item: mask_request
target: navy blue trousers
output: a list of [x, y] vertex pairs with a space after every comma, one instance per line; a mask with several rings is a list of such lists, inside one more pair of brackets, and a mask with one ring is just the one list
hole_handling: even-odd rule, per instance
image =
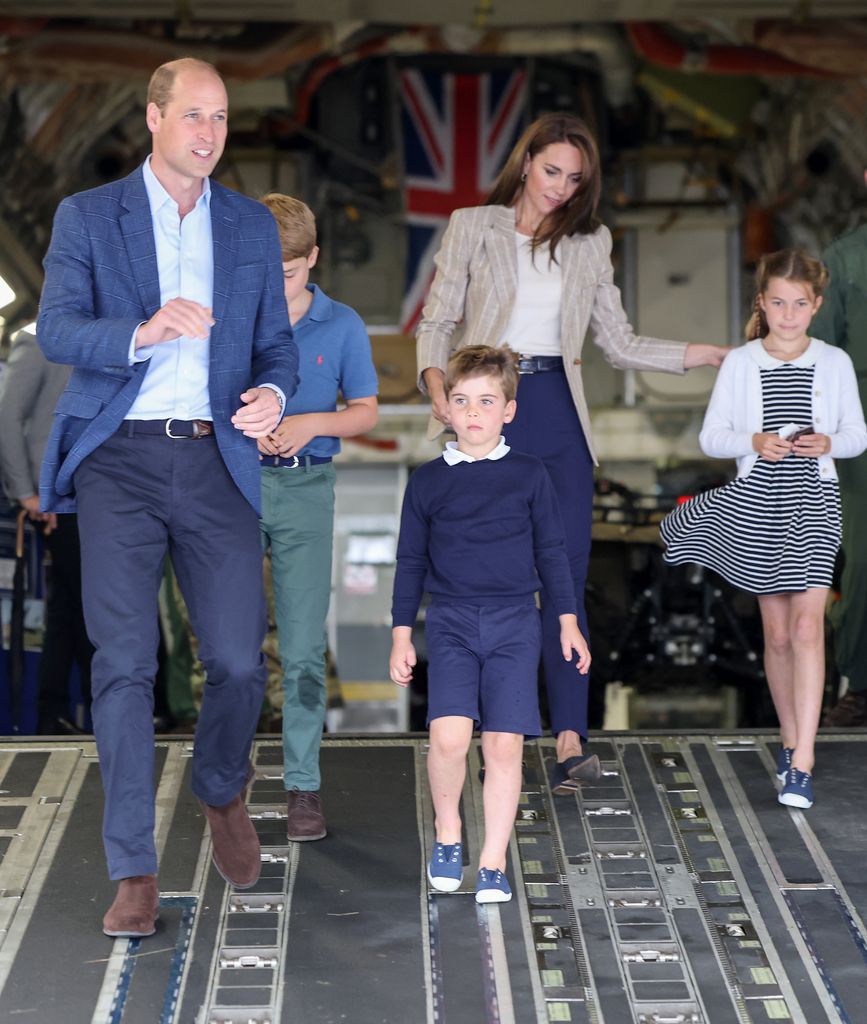
[[258, 517], [229, 476], [214, 439], [174, 440], [158, 435], [128, 435], [124, 427], [82, 462], [75, 476], [82, 555], [82, 588], [86, 626], [95, 650], [92, 666], [92, 715], [105, 795], [103, 834], [110, 879], [157, 872], [154, 832], [154, 755], [153, 690], [158, 648], [158, 594], [166, 553], [170, 555], [197, 636], [207, 680], [196, 730], [191, 787], [198, 798], [214, 806], [228, 803], [243, 789], [267, 675], [261, 650], [266, 627]]
[[[507, 443], [515, 450], [533, 454], [543, 462], [551, 477], [559, 501], [572, 577], [574, 582], [579, 626], [589, 643], [584, 597], [590, 552], [593, 498], [593, 464], [574, 405], [564, 370], [521, 375], [517, 397], [517, 413], [515, 419], [503, 429]], [[543, 590], [541, 597], [542, 623], [542, 658], [552, 730], [555, 735], [571, 729], [586, 739], [589, 676], [579, 674], [574, 665], [563, 660], [559, 639], [560, 631], [559, 618], [547, 601]]]

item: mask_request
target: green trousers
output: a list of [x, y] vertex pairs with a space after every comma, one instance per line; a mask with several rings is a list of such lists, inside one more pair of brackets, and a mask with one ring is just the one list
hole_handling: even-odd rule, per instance
[[835, 662], [840, 673], [848, 677], [850, 691], [867, 692], [867, 532], [862, 518], [867, 510], [867, 454], [854, 459], [841, 459], [836, 462], [840, 484], [843, 515], [842, 545], [845, 559], [841, 583], [841, 600], [832, 606], [830, 615], [834, 634]]
[[326, 712], [325, 658], [326, 646], [325, 622], [330, 601], [335, 471], [332, 463], [292, 468], [272, 467], [262, 469], [262, 517], [259, 524], [264, 551], [270, 550], [275, 612], [283, 674], [283, 720], [284, 782], [287, 790], [317, 791], [320, 787], [319, 753]]

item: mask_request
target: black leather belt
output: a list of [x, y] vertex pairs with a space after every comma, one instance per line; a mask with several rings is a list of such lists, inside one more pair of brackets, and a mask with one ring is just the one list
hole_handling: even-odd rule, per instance
[[182, 420], [174, 418], [169, 419], [149, 420], [128, 419], [124, 421], [119, 431], [127, 436], [132, 437], [139, 435], [162, 435], [174, 439], [200, 439], [213, 436], [214, 432], [213, 422], [199, 419], [191, 420]]
[[331, 463], [333, 457], [321, 457], [309, 455], [293, 456], [287, 458], [278, 456], [260, 455], [260, 461], [262, 466], [271, 467], [290, 468], [294, 468]]
[[517, 363], [517, 369], [519, 374], [532, 374], [536, 373], [563, 370], [564, 365], [562, 356], [519, 356]]

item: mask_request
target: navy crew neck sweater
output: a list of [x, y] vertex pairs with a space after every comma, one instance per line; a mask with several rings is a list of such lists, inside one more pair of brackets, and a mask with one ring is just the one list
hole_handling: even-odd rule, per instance
[[398, 547], [392, 611], [394, 626], [413, 626], [424, 590], [436, 599], [494, 605], [520, 602], [540, 590], [540, 581], [558, 615], [576, 613], [576, 604], [557, 499], [551, 480], [541, 461], [531, 455], [511, 451], [499, 460], [484, 459], [450, 466], [441, 457], [418, 468], [410, 478], [404, 498]]

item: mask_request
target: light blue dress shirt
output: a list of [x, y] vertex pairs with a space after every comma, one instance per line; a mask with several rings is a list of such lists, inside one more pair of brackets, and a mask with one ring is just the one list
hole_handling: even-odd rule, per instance
[[[149, 156], [142, 168], [152, 216], [160, 286], [161, 305], [179, 296], [211, 308], [213, 301], [213, 247], [210, 210], [210, 187], [208, 178], [204, 179], [202, 193], [192, 210], [181, 220], [177, 203], [169, 195], [153, 173]], [[135, 350], [133, 337], [130, 362], [151, 361], [142, 386], [128, 414], [127, 419], [212, 419], [208, 383], [210, 339], [181, 337], [174, 340]]]

